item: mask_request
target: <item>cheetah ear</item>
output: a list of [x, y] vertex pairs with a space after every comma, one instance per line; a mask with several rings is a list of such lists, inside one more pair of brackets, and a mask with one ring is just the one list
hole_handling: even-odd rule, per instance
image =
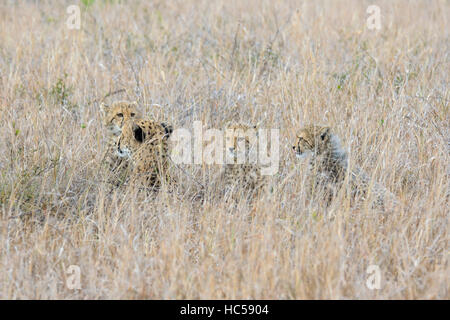
[[100, 110], [104, 113], [106, 113], [108, 109], [110, 106], [106, 104], [103, 102], [100, 104]]
[[137, 101], [134, 101], [129, 104], [131, 106], [137, 107], [138, 105]]
[[134, 122], [132, 128], [135, 140], [141, 143], [143, 142], [145, 138], [145, 134], [142, 129], [142, 128], [137, 125]]
[[250, 127], [254, 130], [255, 130], [256, 136], [259, 137], [259, 130], [258, 130], [260, 126], [260, 123], [257, 124]]
[[170, 125], [165, 124], [167, 123], [161, 123], [161, 124], [164, 129], [165, 133], [165, 137], [170, 137], [170, 135], [171, 135], [173, 131], [173, 127]]
[[330, 133], [330, 129], [329, 127], [325, 127], [320, 130], [320, 137], [322, 141], [326, 140], [326, 138], [328, 138]]

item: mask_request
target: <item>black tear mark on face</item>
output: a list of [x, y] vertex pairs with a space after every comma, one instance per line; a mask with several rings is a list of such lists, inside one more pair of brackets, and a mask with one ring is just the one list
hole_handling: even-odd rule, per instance
[[145, 138], [145, 134], [141, 127], [137, 126], [133, 128], [133, 133], [136, 140], [141, 143], [143, 142]]
[[329, 133], [329, 128], [324, 128], [320, 136], [320, 137], [323, 142], [328, 135]]
[[161, 124], [164, 129], [166, 137], [168, 137], [172, 134], [173, 130], [173, 127], [170, 125], [165, 124], [167, 123], [161, 123]]

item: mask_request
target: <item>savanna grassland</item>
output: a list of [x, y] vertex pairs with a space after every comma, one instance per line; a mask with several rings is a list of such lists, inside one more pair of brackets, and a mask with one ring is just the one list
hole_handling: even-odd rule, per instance
[[[0, 11], [0, 298], [5, 299], [248, 299], [449, 299], [449, 156], [450, 146], [449, 77], [449, 1], [264, 1], [99, 1], [0, 1]], [[171, 190], [164, 188], [156, 195], [143, 193], [130, 186], [111, 188], [101, 171], [106, 135], [99, 108], [100, 101], [111, 102], [120, 99], [137, 100], [147, 117], [170, 123], [175, 128], [192, 128], [193, 121], [202, 121], [205, 127], [222, 129], [230, 120], [258, 124], [262, 127], [280, 129], [279, 172], [267, 178], [267, 187], [252, 203], [243, 198], [234, 205], [224, 199], [219, 166], [187, 165], [172, 168], [177, 183]], [[310, 199], [304, 189], [305, 171], [292, 151], [297, 129], [308, 123], [328, 124], [340, 138], [352, 165], [359, 166], [396, 196], [403, 206], [381, 213], [362, 202], [357, 205], [342, 191], [327, 208], [319, 193]], [[381, 30], [367, 28], [367, 6], [374, 4], [381, 8]], [[80, 30], [67, 28], [67, 6], [78, 4], [81, 10]], [[380, 268], [381, 289], [370, 289], [366, 284], [371, 264]], [[79, 266], [81, 278], [80, 290], [67, 287], [70, 265]]]

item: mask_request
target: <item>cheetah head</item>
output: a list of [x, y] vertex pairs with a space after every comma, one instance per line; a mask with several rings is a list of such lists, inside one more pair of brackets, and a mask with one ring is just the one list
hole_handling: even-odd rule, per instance
[[136, 119], [140, 117], [140, 111], [136, 102], [121, 101], [117, 101], [109, 105], [102, 103], [100, 107], [103, 113], [104, 118], [104, 122], [107, 128], [112, 135], [117, 136], [122, 132], [122, 128], [126, 121]]
[[234, 159], [238, 157], [238, 153], [242, 150], [245, 150], [245, 156], [247, 157], [250, 152], [256, 150], [251, 150], [256, 144], [257, 128], [256, 124], [255, 126], [239, 123], [232, 123], [227, 126], [226, 142], [227, 152], [230, 158]]
[[332, 139], [331, 128], [324, 126], [309, 125], [302, 128], [298, 133], [297, 138], [296, 145], [293, 146], [293, 150], [298, 158], [304, 158], [311, 154], [316, 155], [320, 155], [332, 149]]

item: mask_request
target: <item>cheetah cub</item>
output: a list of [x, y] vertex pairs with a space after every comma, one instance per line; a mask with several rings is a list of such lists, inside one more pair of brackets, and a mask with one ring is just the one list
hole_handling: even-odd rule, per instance
[[372, 207], [384, 210], [385, 202], [389, 197], [391, 204], [396, 204], [397, 202], [394, 196], [382, 186], [376, 183], [371, 184], [369, 178], [363, 171], [358, 168], [354, 168], [353, 172], [348, 172], [348, 158], [347, 154], [342, 148], [338, 137], [334, 135], [329, 127], [313, 125], [309, 125], [302, 128], [297, 135], [297, 141], [293, 148], [298, 158], [309, 158], [308, 177], [308, 181], [307, 185], [309, 194], [314, 193], [317, 189], [323, 191], [328, 205], [348, 177], [351, 189], [352, 197], [359, 196], [365, 198], [369, 191], [374, 194], [376, 200], [372, 203]]
[[224, 170], [226, 190], [233, 193], [238, 190], [250, 193], [254, 195], [262, 188], [264, 181], [260, 168], [256, 162], [257, 142], [257, 126], [252, 126], [240, 123], [233, 123], [227, 126], [227, 131], [234, 134], [226, 134], [226, 151], [228, 160]]
[[122, 183], [127, 174], [127, 162], [118, 156], [116, 152], [117, 146], [116, 144], [117, 138], [121, 133], [124, 123], [130, 120], [136, 119], [141, 117], [141, 113], [136, 102], [122, 101], [117, 101], [109, 105], [102, 103], [100, 107], [103, 117], [103, 122], [107, 130], [107, 138], [106, 145], [107, 147], [103, 159], [106, 169], [110, 175], [109, 182], [118, 185]]
[[117, 143], [117, 155], [129, 163], [131, 171], [129, 181], [135, 185], [153, 190], [158, 190], [162, 181], [168, 182], [169, 178], [168, 174], [169, 138], [173, 130], [171, 126], [151, 120], [136, 120], [134, 121], [127, 121], [122, 128], [122, 132], [118, 138]]

